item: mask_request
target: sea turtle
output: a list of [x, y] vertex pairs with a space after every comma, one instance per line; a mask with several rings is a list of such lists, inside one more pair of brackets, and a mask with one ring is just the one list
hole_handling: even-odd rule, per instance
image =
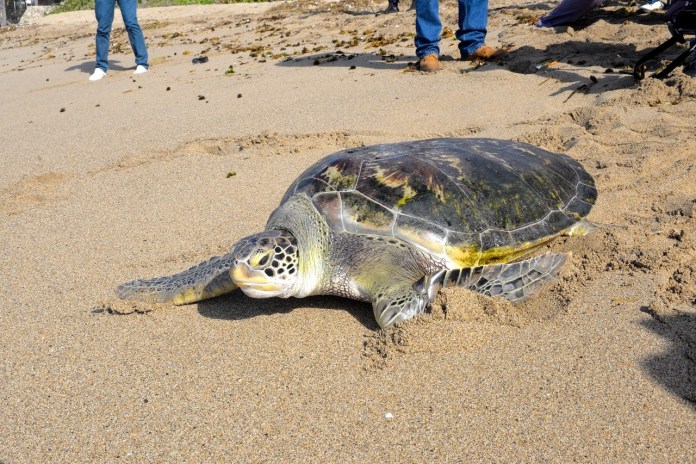
[[597, 197], [594, 181], [577, 161], [524, 143], [482, 138], [441, 138], [347, 149], [327, 156], [302, 173], [288, 189], [263, 231], [240, 240], [227, 253], [174, 275], [125, 283], [116, 288], [119, 298], [184, 305], [240, 289], [251, 298], [333, 295], [371, 302], [378, 325], [386, 327], [424, 312], [441, 287], [464, 286], [474, 291], [515, 301], [525, 298], [543, 282], [558, 274], [566, 254], [547, 253], [521, 261], [514, 261], [561, 234], [572, 235], [587, 233], [592, 227], [584, 218], [590, 211]]

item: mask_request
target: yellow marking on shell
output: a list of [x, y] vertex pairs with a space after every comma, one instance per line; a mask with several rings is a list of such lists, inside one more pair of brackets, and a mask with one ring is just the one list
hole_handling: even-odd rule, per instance
[[475, 246], [463, 247], [446, 246], [446, 256], [453, 263], [455, 267], [460, 268], [475, 266], [479, 260], [480, 252]]
[[490, 264], [505, 263], [524, 255], [541, 245], [541, 243], [527, 243], [519, 247], [505, 246], [492, 248], [481, 252], [478, 248], [473, 246], [464, 248], [452, 247], [447, 247], [447, 256], [453, 263], [457, 267], [464, 268]]
[[452, 172], [462, 172], [464, 169], [463, 164], [461, 159], [455, 156], [443, 156], [443, 160], [447, 162], [450, 166], [452, 169], [451, 173]]
[[409, 185], [407, 183], [402, 186], [404, 187], [403, 188], [404, 192], [401, 199], [395, 204], [399, 207], [403, 206], [409, 201], [416, 196], [417, 192]]
[[515, 248], [511, 246], [505, 246], [492, 248], [484, 251], [480, 254], [479, 260], [475, 265], [480, 265], [500, 263], [505, 263], [510, 261], [515, 258], [528, 252], [533, 246], [526, 247], [532, 244], [524, 244], [522, 247]]
[[572, 227], [565, 231], [552, 235], [544, 237], [536, 241], [528, 242], [523, 243], [515, 247], [511, 246], [502, 246], [480, 251], [477, 247], [471, 246], [461, 248], [453, 246], [448, 246], [446, 250], [448, 258], [458, 267], [468, 267], [491, 264], [506, 263], [524, 256], [559, 236], [572, 234]]
[[393, 215], [382, 208], [382, 207], [363, 200], [351, 202], [345, 201], [343, 214], [345, 227], [350, 230], [373, 229], [384, 228], [389, 227], [393, 220]]
[[417, 194], [416, 190], [409, 185], [409, 179], [400, 172], [395, 172], [387, 173], [382, 167], [376, 168], [375, 178], [378, 183], [390, 188], [394, 188], [403, 187], [403, 192], [402, 197], [397, 201], [396, 206], [400, 207], [405, 205], [409, 201], [414, 198]]
[[383, 185], [391, 188], [395, 188], [403, 186], [408, 183], [408, 179], [401, 172], [395, 171], [388, 173], [381, 167], [376, 167], [375, 178], [379, 183]]
[[[391, 188], [403, 187], [404, 193], [401, 199], [397, 202], [397, 206], [402, 206], [408, 201], [416, 196], [415, 190], [408, 185], [409, 177], [400, 171], [396, 171], [390, 172], [378, 166], [375, 170], [375, 180], [382, 185]], [[446, 202], [447, 196], [445, 191], [441, 187], [439, 183], [434, 182], [434, 179], [430, 178], [426, 183], [433, 194], [442, 202]]]
[[355, 185], [356, 177], [355, 175], [346, 175], [340, 170], [335, 166], [330, 166], [323, 172], [330, 184], [340, 189], [344, 189], [351, 188]]
[[446, 192], [442, 189], [439, 183], [436, 183], [431, 181], [430, 183], [429, 181], [429, 186], [431, 191], [436, 197], [440, 202], [445, 203], [447, 198]]
[[509, 246], [494, 248], [485, 251], [482, 255], [480, 264], [502, 263], [511, 261], [528, 254], [543, 245], [551, 241], [561, 235], [561, 233], [543, 237], [538, 240], [530, 242], [526, 242], [515, 247]]

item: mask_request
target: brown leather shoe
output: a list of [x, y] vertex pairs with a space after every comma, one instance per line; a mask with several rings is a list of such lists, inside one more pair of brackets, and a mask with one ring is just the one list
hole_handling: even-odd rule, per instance
[[502, 49], [495, 49], [487, 45], [483, 45], [477, 50], [472, 54], [462, 59], [464, 60], [473, 61], [489, 61], [501, 58], [503, 56], [506, 54], [506, 50]]
[[439, 58], [437, 54], [428, 54], [420, 59], [418, 64], [419, 70], [426, 72], [435, 72], [441, 69]]

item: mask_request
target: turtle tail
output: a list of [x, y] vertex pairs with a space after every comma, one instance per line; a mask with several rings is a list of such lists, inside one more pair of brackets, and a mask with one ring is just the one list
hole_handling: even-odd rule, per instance
[[571, 236], [581, 236], [586, 235], [595, 231], [599, 228], [599, 225], [590, 221], [586, 219], [582, 219], [576, 223], [562, 235]]
[[529, 297], [547, 281], [557, 277], [567, 258], [566, 254], [547, 253], [525, 260], [511, 263], [490, 265], [441, 271], [425, 278], [418, 282], [416, 286], [427, 292], [431, 302], [439, 290], [444, 287], [462, 287], [489, 296], [499, 296], [514, 302], [521, 301]]
[[182, 272], [169, 276], [135, 280], [121, 284], [116, 288], [116, 293], [119, 298], [126, 300], [132, 300], [156, 303], [172, 303], [178, 305], [192, 303], [224, 294], [232, 291], [237, 287], [232, 280], [229, 271], [234, 262], [234, 257], [230, 254], [219, 257], [214, 257], [207, 261], [192, 267]]

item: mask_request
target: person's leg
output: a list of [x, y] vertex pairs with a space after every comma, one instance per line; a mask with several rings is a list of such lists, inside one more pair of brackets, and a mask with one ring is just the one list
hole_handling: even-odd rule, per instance
[[96, 67], [106, 72], [108, 69], [108, 56], [111, 30], [114, 16], [115, 0], [95, 0], [95, 15], [98, 23], [96, 35]]
[[419, 58], [432, 54], [439, 55], [439, 45], [441, 29], [441, 24], [439, 16], [439, 0], [416, 0], [416, 34], [415, 38], [416, 54]]
[[459, 19], [458, 24], [459, 28], [456, 33], [456, 37], [460, 40], [459, 47], [463, 59], [471, 55], [484, 45], [487, 31], [488, 7], [488, 0], [459, 0]]
[[148, 55], [143, 33], [138, 23], [136, 10], [137, 6], [137, 0], [117, 0], [122, 16], [136, 60], [136, 65], [140, 65], [148, 68]]

